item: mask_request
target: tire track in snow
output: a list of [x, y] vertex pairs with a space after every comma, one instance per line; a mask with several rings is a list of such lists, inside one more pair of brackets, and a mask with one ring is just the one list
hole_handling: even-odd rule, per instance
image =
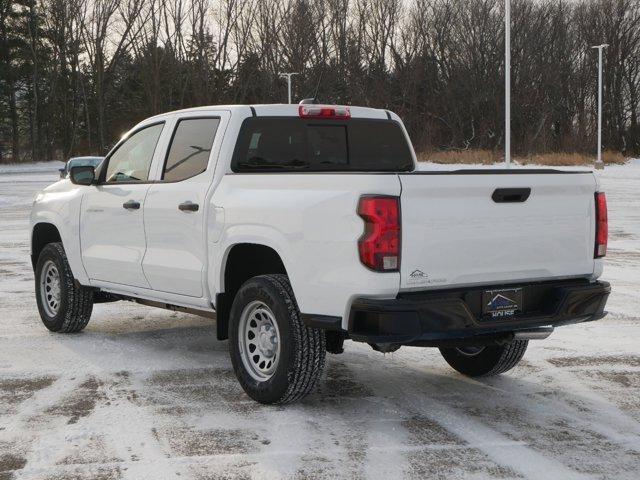
[[[17, 473], [20, 477], [34, 475], [38, 479], [38, 472], [68, 472], [75, 469], [73, 464], [67, 464], [65, 456], [71, 454], [82, 457], [83, 448], [73, 448], [72, 443], [86, 441], [88, 436], [98, 432], [106, 450], [113, 452], [117, 458], [129, 459], [123, 462], [104, 461], [81, 464], [79, 470], [90, 470], [92, 465], [101, 468], [126, 465], [126, 468], [117, 468], [118, 478], [139, 480], [143, 478], [158, 479], [168, 475], [173, 478], [178, 473], [169, 462], [158, 469], [153, 468], [157, 461], [166, 459], [166, 451], [152, 434], [154, 415], [125, 398], [115, 389], [110, 375], [99, 377], [94, 373], [85, 372], [74, 377], [62, 376], [49, 387], [41, 390], [32, 399], [25, 402], [7, 429], [7, 433], [22, 434], [34, 418], [43, 423], [43, 428], [33, 432], [33, 439], [26, 457], [27, 462], [24, 468]], [[70, 418], [64, 428], [59, 428], [59, 423], [64, 422], [66, 413], [64, 405], [70, 401], [74, 403], [73, 396], [80, 394], [78, 401], [82, 400], [83, 384], [94, 380], [100, 385], [96, 390], [104, 397], [80, 418]], [[62, 412], [53, 412], [57, 405]], [[47, 428], [47, 423], [53, 423], [53, 428]]]
[[[121, 469], [122, 479], [140, 480], [148, 478], [154, 480], [161, 478], [178, 478], [184, 473], [175, 462], [163, 462], [169, 454], [169, 448], [161, 442], [154, 432], [158, 424], [157, 415], [147, 407], [138, 404], [117, 391], [113, 391], [109, 393], [110, 405], [102, 408], [94, 414], [94, 429], [96, 419], [102, 427], [110, 445], [114, 447], [118, 455], [129, 459], [126, 470]], [[123, 384], [119, 388], [129, 387], [132, 392], [140, 391], [144, 386], [138, 377], [130, 378], [130, 373], [125, 373]], [[181, 478], [190, 478], [187, 474]]]
[[21, 402], [19, 411], [10, 418], [4, 425], [4, 430], [0, 432], [0, 438], [18, 436], [24, 433], [33, 418], [39, 416], [48, 409], [52, 407], [81, 384], [84, 379], [81, 375], [74, 376], [68, 375], [62, 375], [57, 378], [47, 387], [41, 389], [33, 393], [31, 397]]
[[[488, 383], [460, 375], [455, 378], [460, 381], [468, 384], [476, 388], [486, 389], [487, 391], [521, 398], [528, 411], [543, 417], [551, 412], [563, 418], [601, 435], [611, 441], [625, 447], [630, 447], [640, 452], [640, 426], [637, 421], [627, 415], [615, 406], [582, 384], [579, 378], [573, 375], [558, 372], [558, 368], [545, 361], [545, 368], [553, 371], [553, 387], [562, 392], [560, 386], [555, 384], [561, 376], [563, 385], [571, 385], [571, 393], [580, 400], [592, 415], [587, 419], [574, 408], [568, 404], [541, 394], [533, 386], [529, 386], [513, 377], [521, 390], [507, 390], [491, 383], [498, 383], [491, 379]], [[581, 383], [581, 388], [575, 389], [577, 383]], [[532, 402], [530, 397], [535, 397], [537, 402]], [[531, 360], [527, 360], [532, 364], [539, 363]]]
[[[481, 451], [500, 466], [505, 467], [527, 478], [536, 479], [544, 478], [548, 480], [581, 480], [598, 478], [597, 476], [580, 473], [546, 455], [539, 453], [525, 443], [512, 440], [496, 430], [454, 407], [449, 406], [431, 397], [426, 397], [413, 391], [406, 377], [404, 382], [390, 372], [389, 367], [375, 371], [378, 376], [384, 376], [388, 385], [393, 386], [400, 401], [406, 403], [426, 417], [440, 425], [445, 429], [466, 442], [469, 447], [474, 447]], [[406, 369], [405, 361], [394, 359], [386, 359], [402, 370]], [[430, 381], [425, 377], [424, 382], [432, 386], [436, 390], [446, 388]], [[413, 369], [422, 370], [412, 365]]]
[[[365, 477], [369, 479], [379, 478], [384, 479], [403, 477], [409, 472], [409, 465], [406, 454], [412, 451], [418, 453], [423, 450], [424, 446], [415, 446], [407, 445], [408, 436], [406, 430], [402, 425], [402, 419], [395, 419], [388, 421], [372, 421], [368, 430], [368, 446], [364, 463]], [[425, 447], [436, 450], [445, 449], [458, 449], [454, 446], [442, 445], [429, 445]], [[389, 448], [389, 445], [400, 445], [400, 448]]]
[[19, 476], [27, 468], [43, 463], [43, 456], [46, 458], [46, 453], [43, 455], [41, 447], [43, 437], [56, 430], [35, 431], [32, 427], [33, 420], [41, 416], [49, 409], [53, 407], [79, 386], [83, 379], [80, 375], [76, 376], [62, 375], [55, 379], [49, 386], [34, 392], [32, 396], [20, 403], [18, 412], [11, 416], [3, 425], [4, 429], [0, 433], [0, 441], [9, 444], [22, 444], [22, 449], [26, 450], [24, 457], [26, 463], [22, 470], [13, 473]]

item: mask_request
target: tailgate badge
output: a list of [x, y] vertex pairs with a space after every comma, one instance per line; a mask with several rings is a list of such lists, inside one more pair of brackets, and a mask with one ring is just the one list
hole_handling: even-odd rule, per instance
[[435, 284], [441, 284], [446, 282], [446, 278], [432, 278], [426, 273], [418, 269], [416, 269], [408, 275], [407, 285], [416, 286], [421, 286]]

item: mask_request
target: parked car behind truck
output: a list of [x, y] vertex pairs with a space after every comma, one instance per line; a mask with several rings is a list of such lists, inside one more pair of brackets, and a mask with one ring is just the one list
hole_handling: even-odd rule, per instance
[[318, 384], [327, 351], [341, 353], [345, 339], [366, 343], [384, 353], [406, 345], [439, 347], [448, 364], [467, 376], [499, 375], [518, 364], [530, 339], [545, 338], [557, 326], [601, 319], [611, 287], [600, 280], [607, 243], [607, 202], [592, 172], [543, 169], [417, 171], [414, 152], [402, 122], [395, 113], [371, 108], [307, 104], [299, 105], [211, 106], [172, 112], [147, 119], [133, 128], [112, 150], [98, 168], [74, 167], [69, 178], [46, 188], [35, 199], [32, 214], [31, 251], [36, 280], [36, 298], [43, 323], [51, 332], [80, 332], [90, 319], [93, 302], [123, 300], [215, 317], [218, 340], [229, 339], [230, 355], [238, 380], [249, 396], [262, 403], [285, 403], [304, 397]]

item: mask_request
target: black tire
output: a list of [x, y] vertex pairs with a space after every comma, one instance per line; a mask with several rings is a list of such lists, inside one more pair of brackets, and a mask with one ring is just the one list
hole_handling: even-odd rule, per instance
[[[229, 347], [231, 360], [237, 377], [243, 389], [252, 399], [264, 404], [282, 404], [295, 401], [309, 394], [317, 385], [325, 364], [326, 347], [324, 331], [308, 327], [301, 322], [299, 310], [287, 277], [281, 273], [254, 277], [246, 282], [237, 293], [231, 306], [229, 329]], [[252, 376], [242, 358], [242, 347], [239, 341], [245, 335], [239, 331], [243, 312], [257, 302], [266, 305], [272, 312], [279, 332], [280, 348], [275, 368], [270, 378], [259, 380]]]
[[[83, 330], [89, 321], [92, 312], [93, 302], [93, 290], [75, 283], [62, 243], [50, 243], [44, 247], [38, 258], [35, 271], [35, 289], [37, 305], [42, 321], [46, 328], [53, 332], [66, 333], [74, 333]], [[55, 266], [58, 273], [60, 293], [57, 307], [53, 312], [52, 307], [48, 307], [43, 303], [47, 301], [43, 294], [42, 277], [45, 273], [44, 267], [52, 264]]]
[[440, 348], [440, 351], [444, 358], [451, 367], [463, 374], [472, 377], [494, 376], [505, 372], [515, 367], [524, 355], [528, 345], [528, 340], [514, 340], [506, 345], [496, 346], [487, 346], [476, 352], [468, 348]]

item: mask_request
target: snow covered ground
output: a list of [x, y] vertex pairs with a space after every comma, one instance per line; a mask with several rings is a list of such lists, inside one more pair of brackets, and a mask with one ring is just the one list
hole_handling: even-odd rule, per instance
[[363, 345], [348, 342], [343, 356], [330, 356], [321, 390], [301, 403], [284, 407], [263, 407], [247, 399], [236, 382], [229, 361], [226, 342], [217, 342], [211, 320], [123, 303], [97, 305], [88, 328], [78, 336], [49, 334], [40, 324], [33, 293], [33, 277], [28, 255], [28, 216], [33, 193], [57, 178], [56, 163], [0, 167], [0, 479], [106, 479], [333, 478], [513, 478], [550, 479], [595, 478], [638, 479], [640, 466], [640, 161], [624, 166], [607, 168], [600, 176], [609, 201], [611, 237], [605, 277], [614, 284], [607, 318], [597, 323], [560, 328], [546, 342], [532, 342], [522, 365], [500, 378], [475, 381], [452, 372], [434, 349], [404, 348], [386, 357]]

